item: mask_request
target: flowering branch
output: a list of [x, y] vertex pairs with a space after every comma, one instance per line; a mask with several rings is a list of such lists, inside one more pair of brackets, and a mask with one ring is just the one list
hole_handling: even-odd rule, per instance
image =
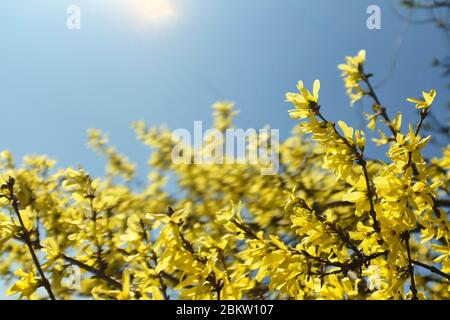
[[9, 177], [7, 183], [2, 186], [2, 189], [7, 189], [9, 194], [6, 197], [10, 202], [13, 209], [19, 221], [21, 228], [24, 240], [28, 248], [32, 258], [34, 264], [41, 278], [41, 281], [49, 296], [50, 300], [56, 300], [54, 295], [50, 284], [42, 268], [35, 252], [33, 246], [31, 239], [30, 234], [23, 221], [19, 208], [19, 202], [14, 192], [14, 188], [15, 180], [13, 177]]

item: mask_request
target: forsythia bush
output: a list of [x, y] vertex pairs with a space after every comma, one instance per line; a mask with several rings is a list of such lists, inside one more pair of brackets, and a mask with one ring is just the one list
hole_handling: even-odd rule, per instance
[[[108, 137], [96, 129], [89, 131], [89, 146], [108, 160], [104, 179], [91, 177], [83, 168], [55, 169], [55, 162], [43, 156], [26, 156], [18, 166], [9, 151], [1, 152], [0, 231], [0, 273], [11, 285], [7, 293], [22, 298], [167, 299], [450, 299], [450, 225], [448, 221], [450, 165], [450, 144], [445, 148], [441, 157], [426, 159], [421, 153], [431, 138], [421, 136], [421, 129], [436, 95], [435, 91], [423, 92], [423, 99], [408, 99], [419, 111], [417, 124], [402, 125], [402, 115], [391, 118], [370, 84], [371, 75], [364, 72], [365, 52], [361, 51], [356, 57], [349, 57], [340, 67], [350, 100], [369, 99], [373, 101], [372, 113], [367, 115], [369, 129], [374, 130], [379, 124], [379, 137], [373, 141], [389, 150], [378, 159], [370, 159], [365, 156], [366, 137], [363, 131], [354, 129], [341, 121], [334, 123], [322, 116], [319, 98], [320, 82], [316, 81], [311, 92], [299, 81], [297, 93], [287, 93], [287, 100], [294, 106], [289, 115], [298, 122], [291, 136], [280, 145], [281, 168], [276, 175], [260, 175], [261, 164], [175, 164], [170, 157], [176, 144], [167, 128], [147, 128], [142, 121], [134, 124], [138, 139], [153, 149], [149, 163], [152, 170], [145, 185], [135, 181], [135, 165], [109, 145]], [[235, 112], [231, 103], [216, 103], [214, 107], [215, 127], [222, 131], [231, 126]], [[169, 177], [176, 177], [179, 190], [175, 196], [164, 190]], [[176, 146], [183, 152], [195, 157], [190, 146]], [[69, 280], [79, 277], [78, 287]]]

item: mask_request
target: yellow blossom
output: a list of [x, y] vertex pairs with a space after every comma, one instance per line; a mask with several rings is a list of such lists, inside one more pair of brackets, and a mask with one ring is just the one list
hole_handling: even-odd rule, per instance
[[422, 92], [423, 100], [412, 98], [408, 98], [407, 101], [411, 102], [415, 104], [416, 104], [416, 109], [429, 109], [432, 104], [433, 103], [436, 96], [436, 90], [430, 90], [429, 92], [425, 92], [425, 91]]

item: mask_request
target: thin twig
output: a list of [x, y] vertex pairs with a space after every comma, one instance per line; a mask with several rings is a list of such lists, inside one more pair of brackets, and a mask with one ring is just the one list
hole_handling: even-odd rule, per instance
[[410, 276], [411, 284], [410, 289], [411, 287], [412, 296], [413, 294], [412, 300], [419, 300], [418, 298], [418, 294], [415, 281], [414, 266], [413, 261], [411, 258], [411, 254], [410, 245], [409, 240], [410, 242], [410, 236], [409, 232], [405, 232], [403, 235], [404, 240], [406, 245], [408, 261], [408, 271]]
[[[80, 268], [86, 271], [91, 273], [96, 277], [105, 281], [109, 284], [117, 289], [122, 290], [122, 284], [118, 281], [107, 275], [103, 272], [82, 262], [64, 254], [61, 254], [60, 257], [67, 262]], [[21, 237], [17, 237], [17, 235], [14, 239], [23, 243], [25, 243], [25, 240]], [[42, 249], [43, 247], [36, 243], [34, 247], [38, 249]]]
[[60, 256], [65, 260], [65, 261], [89, 272], [96, 276], [96, 277], [105, 281], [109, 284], [117, 289], [122, 290], [122, 284], [118, 281], [105, 274], [105, 273], [99, 270], [73, 258], [65, 255], [64, 254]]
[[[361, 166], [365, 180], [367, 191], [367, 195], [370, 205], [370, 211], [369, 213], [371, 217], [373, 223], [373, 227], [375, 231], [379, 234], [381, 230], [380, 224], [377, 218], [375, 208], [373, 201], [373, 197], [375, 196], [375, 191], [371, 188], [370, 178], [368, 173], [366, 160], [364, 158], [363, 151], [359, 152], [357, 148], [349, 143], [349, 141], [338, 132], [334, 124], [325, 119], [318, 109], [314, 112], [320, 119], [326, 123], [331, 124], [336, 134], [354, 153], [357, 159], [357, 163]], [[374, 100], [379, 101], [376, 95], [372, 89]], [[380, 238], [379, 242], [382, 243], [384, 239]]]
[[415, 260], [411, 260], [411, 261], [413, 264], [425, 269], [446, 279], [449, 281], [450, 281], [450, 275], [447, 274], [443, 272], [437, 268], [433, 266], [430, 266], [421, 262]]
[[7, 184], [8, 189], [9, 193], [9, 199], [16, 215], [17, 215], [22, 230], [23, 236], [24, 241], [28, 248], [35, 266], [40, 276], [41, 281], [49, 296], [50, 300], [56, 300], [50, 284], [42, 268], [35, 252], [33, 246], [31, 239], [30, 234], [25, 225], [21, 216], [19, 208], [19, 202], [17, 198], [14, 193], [14, 187], [15, 181], [13, 177], [9, 177]]
[[385, 107], [381, 104], [381, 102], [376, 93], [369, 79], [370, 77], [369, 75], [363, 74], [363, 81], [367, 86], [369, 90], [368, 95], [373, 98], [375, 102], [380, 108], [380, 114], [383, 118], [388, 126], [394, 138], [395, 138], [398, 132], [397, 131], [394, 127]]
[[[162, 276], [161, 273], [158, 273], [158, 278], [161, 288], [162, 293], [164, 298], [164, 300], [169, 300], [169, 297], [167, 293], [167, 285], [166, 285]], [[142, 236], [145, 242], [149, 245], [150, 245], [150, 240], [147, 234], [144, 222], [141, 218], [140, 221], [140, 226], [142, 230]], [[150, 252], [152, 256], [151, 258], [156, 268], [158, 264], [158, 259], [155, 251], [151, 248], [150, 247]]]

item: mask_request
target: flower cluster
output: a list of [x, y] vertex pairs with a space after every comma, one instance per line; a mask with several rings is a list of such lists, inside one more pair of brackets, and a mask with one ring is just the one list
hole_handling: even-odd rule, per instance
[[[442, 155], [432, 159], [423, 156], [431, 137], [423, 136], [422, 127], [432, 109], [436, 94], [434, 90], [423, 93], [423, 99], [407, 99], [419, 109], [417, 124], [406, 124], [403, 132], [401, 112], [393, 120], [370, 84], [370, 75], [364, 72], [365, 50], [354, 57], [348, 57], [345, 65], [341, 65], [348, 94], [353, 102], [364, 98], [371, 99], [374, 113], [367, 115], [369, 130], [379, 125], [379, 136], [372, 139], [376, 145], [385, 147], [387, 153], [376, 159], [367, 157], [367, 144], [371, 141], [362, 130], [357, 130], [342, 121], [332, 122], [323, 116], [319, 101], [320, 81], [315, 81], [310, 92], [300, 80], [297, 93], [287, 93], [287, 101], [294, 105], [289, 115], [298, 122], [291, 134], [280, 146], [280, 171], [273, 175], [260, 175], [263, 164], [175, 163], [171, 158], [174, 147], [194, 158], [197, 151], [188, 146], [177, 146], [168, 128], [148, 128], [142, 120], [133, 125], [139, 140], [152, 149], [149, 162], [150, 170], [147, 181], [138, 181], [135, 176], [135, 165], [109, 145], [108, 137], [98, 130], [90, 130], [88, 145], [107, 160], [105, 178], [94, 178], [82, 168], [56, 168], [56, 162], [43, 156], [27, 156], [19, 164], [7, 150], [0, 153], [0, 274], [11, 284], [7, 294], [26, 299], [69, 299], [75, 297], [102, 299], [407, 299], [450, 299], [450, 224], [449, 220], [450, 144], [444, 149]], [[223, 102], [214, 105], [214, 127], [222, 132], [231, 126], [236, 113], [233, 103]], [[177, 183], [176, 191], [168, 183], [169, 177]], [[69, 281], [74, 275], [74, 267], [78, 270], [74, 284]]]
[[367, 77], [364, 73], [363, 69], [364, 63], [366, 59], [366, 50], [361, 50], [355, 57], [349, 56], [346, 57], [346, 63], [338, 66], [338, 68], [342, 71], [342, 75], [344, 78], [345, 85], [347, 93], [351, 100], [352, 105], [353, 104], [361, 99], [365, 95], [364, 91], [360, 85], [361, 81], [365, 80]]

